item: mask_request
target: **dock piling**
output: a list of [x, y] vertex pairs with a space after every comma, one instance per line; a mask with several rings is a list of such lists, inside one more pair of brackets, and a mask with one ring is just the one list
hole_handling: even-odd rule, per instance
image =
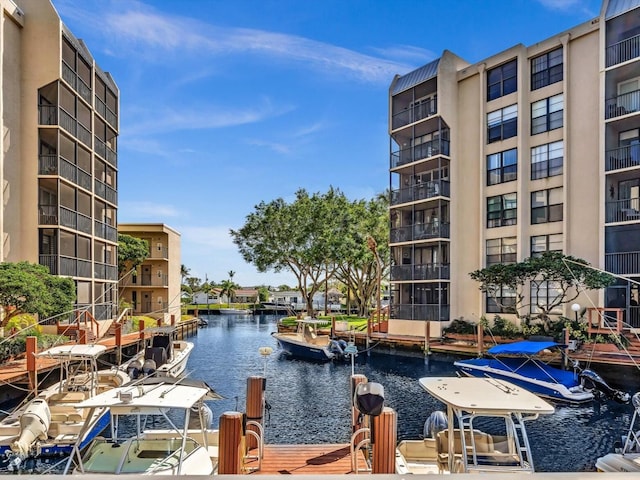
[[219, 434], [220, 442], [219, 447], [218, 474], [240, 474], [242, 469], [242, 464], [243, 450], [242, 446], [243, 442], [243, 414], [239, 412], [224, 412], [219, 419]]
[[372, 474], [395, 474], [395, 461], [397, 437], [397, 414], [391, 407], [384, 407], [380, 415], [373, 417], [372, 434]]
[[[259, 376], [252, 376], [247, 379], [246, 414], [246, 420], [256, 422], [263, 426], [264, 408], [264, 394], [266, 383], [266, 379]], [[258, 440], [252, 435], [247, 435], [246, 442], [246, 451], [258, 447]], [[260, 436], [260, 430], [258, 426], [248, 424], [246, 427], [247, 430], [256, 432]]]

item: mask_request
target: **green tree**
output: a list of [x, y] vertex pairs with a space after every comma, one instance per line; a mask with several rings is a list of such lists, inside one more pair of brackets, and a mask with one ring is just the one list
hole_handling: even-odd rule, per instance
[[254, 265], [259, 272], [289, 270], [295, 275], [300, 293], [305, 299], [308, 313], [313, 314], [312, 298], [327, 277], [331, 278], [334, 274], [338, 260], [339, 241], [346, 226], [342, 219], [344, 212], [340, 209], [347, 203], [344, 196], [339, 190], [331, 188], [327, 193], [309, 195], [304, 189], [298, 190], [292, 203], [287, 203], [281, 198], [268, 203], [262, 202], [256, 206], [254, 211], [247, 216], [244, 226], [238, 230], [230, 230], [231, 235], [245, 261]]
[[260, 286], [258, 289], [258, 300], [261, 302], [268, 301], [269, 299], [270, 293], [269, 289], [265, 286]]
[[118, 268], [119, 278], [123, 278], [127, 273], [135, 269], [147, 259], [150, 253], [148, 243], [141, 239], [125, 234], [118, 234]]
[[5, 315], [2, 326], [6, 325], [14, 316], [24, 313], [37, 314], [41, 317], [48, 317], [71, 311], [76, 299], [75, 284], [72, 279], [51, 275], [46, 267], [28, 262], [19, 262], [17, 263], [0, 263], [0, 304], [5, 310]]
[[[479, 289], [491, 296], [500, 307], [520, 318], [527, 316], [531, 308], [539, 312], [529, 318], [541, 320], [545, 331], [549, 331], [552, 319], [551, 312], [559, 306], [574, 301], [583, 290], [595, 290], [608, 287], [615, 281], [614, 277], [590, 267], [587, 261], [557, 252], [546, 252], [539, 256], [528, 258], [521, 262], [510, 264], [496, 264], [470, 273], [471, 278], [480, 283]], [[505, 305], [501, 303], [502, 298], [499, 292], [505, 287], [515, 292], [515, 300], [513, 305]], [[547, 287], [547, 282], [553, 282], [556, 294], [552, 299], [547, 295], [539, 295], [541, 289]], [[525, 303], [528, 286], [532, 293], [530, 303]], [[521, 311], [528, 312], [522, 316]]]
[[181, 264], [181, 268], [180, 272], [181, 278], [181, 284], [185, 284], [185, 280], [190, 274], [190, 269], [183, 264]]
[[232, 303], [235, 295], [235, 291], [240, 287], [231, 280], [226, 280], [221, 283], [220, 288], [221, 289], [220, 296], [225, 295], [228, 299], [228, 303]]

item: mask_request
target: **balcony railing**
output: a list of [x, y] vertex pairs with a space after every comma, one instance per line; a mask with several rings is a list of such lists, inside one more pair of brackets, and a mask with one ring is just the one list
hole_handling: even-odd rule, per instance
[[117, 153], [110, 148], [105, 142], [97, 137], [94, 137], [94, 141], [95, 149], [96, 153], [104, 159], [113, 166], [117, 168]]
[[91, 103], [91, 89], [84, 81], [81, 77], [77, 75], [75, 71], [64, 61], [62, 61], [62, 77], [65, 81], [71, 85], [73, 89], [77, 91], [80, 95], [86, 102]]
[[394, 281], [417, 280], [445, 280], [450, 279], [450, 268], [449, 264], [418, 264], [414, 265], [397, 265], [391, 267], [391, 280]]
[[393, 168], [441, 154], [448, 156], [450, 151], [450, 142], [447, 140], [440, 139], [423, 143], [412, 148], [404, 149], [391, 153], [391, 168]]
[[636, 275], [640, 274], [640, 251], [633, 251], [631, 252], [625, 252], [605, 254], [605, 270], [613, 274], [624, 275]]
[[394, 115], [392, 119], [392, 129], [396, 129], [429, 117], [437, 114], [437, 96], [435, 95], [428, 100], [421, 102]]
[[606, 223], [617, 222], [640, 221], [640, 197], [631, 198], [612, 201], [607, 201], [605, 205], [606, 209], [606, 215], [605, 219]]
[[640, 90], [631, 91], [606, 100], [605, 107], [605, 118], [609, 119], [636, 112], [640, 109]]
[[640, 34], [609, 46], [606, 49], [606, 66], [609, 67], [636, 58], [640, 56]]
[[115, 113], [110, 109], [102, 99], [96, 96], [95, 99], [95, 109], [114, 129], [117, 128], [117, 117]]
[[48, 255], [39, 255], [39, 264], [48, 267], [50, 274], [57, 275], [75, 277], [92, 278], [91, 271], [91, 261], [89, 260], [59, 255], [52, 254]]
[[394, 228], [391, 229], [391, 243], [405, 242], [419, 240], [426, 240], [440, 238], [449, 238], [450, 227], [449, 223], [445, 223], [431, 222], [433, 223], [419, 224]]
[[96, 262], [94, 265], [94, 272], [95, 278], [109, 280], [117, 280], [117, 266], [101, 263]]
[[99, 237], [113, 242], [117, 242], [117, 229], [109, 224], [95, 220], [94, 223], [95, 235]]
[[450, 182], [446, 180], [440, 180], [438, 181], [430, 181], [394, 190], [391, 193], [391, 204], [394, 205], [431, 198], [439, 196], [450, 197]]
[[105, 183], [95, 179], [94, 185], [96, 190], [94, 190], [95, 194], [104, 199], [112, 203], [113, 204], [117, 204], [117, 191], [113, 188]]
[[390, 306], [390, 318], [397, 319], [431, 321], [448, 321], [450, 314], [450, 305], [426, 304], [397, 304]]
[[150, 248], [150, 253], [148, 258], [157, 259], [167, 259], [168, 257], [168, 248], [164, 246], [160, 246], [159, 249], [157, 246], [155, 247]]
[[39, 224], [44, 225], [58, 225], [58, 205], [39, 205]]
[[640, 166], [640, 144], [636, 144], [634, 145], [629, 145], [615, 148], [606, 151], [605, 165], [606, 171], [609, 171]]

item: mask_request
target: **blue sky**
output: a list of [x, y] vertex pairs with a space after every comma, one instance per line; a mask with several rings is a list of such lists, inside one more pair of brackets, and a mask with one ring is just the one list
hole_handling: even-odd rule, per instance
[[194, 276], [222, 282], [233, 269], [235, 282], [243, 286], [296, 284], [292, 273], [260, 273], [242, 260], [227, 231], [241, 226], [256, 204], [281, 197], [290, 202], [297, 188], [320, 193], [334, 185], [352, 199], [369, 198], [389, 187], [389, 139], [387, 131], [388, 88], [395, 74], [404, 74], [438, 57], [446, 48], [472, 64], [519, 43], [531, 45], [599, 15], [600, 0], [182, 0], [52, 0], [55, 7], [74, 35], [84, 40], [102, 69], [111, 73], [120, 89], [119, 184], [119, 222], [163, 222], [181, 233], [182, 261]]

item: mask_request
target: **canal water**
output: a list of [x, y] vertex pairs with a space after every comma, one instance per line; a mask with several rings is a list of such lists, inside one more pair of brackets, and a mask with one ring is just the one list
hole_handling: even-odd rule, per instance
[[[266, 443], [287, 444], [320, 443], [348, 443], [350, 438], [350, 388], [351, 362], [320, 364], [283, 357], [270, 333], [276, 330], [277, 316], [208, 316], [209, 326], [199, 329], [197, 336], [189, 338], [196, 346], [187, 367], [191, 377], [204, 380], [225, 398], [209, 404], [213, 411], [215, 427], [223, 411], [245, 411], [247, 377], [254, 375], [267, 375], [265, 397], [268, 404], [265, 434]], [[593, 471], [596, 458], [612, 451], [614, 442], [626, 433], [632, 414], [632, 406], [606, 401], [580, 406], [557, 405], [555, 413], [530, 422], [527, 426], [537, 471], [556, 472]], [[429, 357], [381, 354], [373, 349], [369, 355], [362, 353], [355, 359], [355, 373], [365, 375], [369, 381], [381, 383], [385, 391], [385, 405], [393, 408], [398, 414], [398, 440], [421, 438], [424, 422], [431, 412], [443, 407], [418, 386], [418, 379], [425, 376], [455, 376], [454, 357], [435, 355]], [[640, 379], [637, 372], [628, 372], [618, 380], [632, 393], [640, 389]], [[273, 347], [273, 354], [263, 358], [258, 351], [264, 346]]]

